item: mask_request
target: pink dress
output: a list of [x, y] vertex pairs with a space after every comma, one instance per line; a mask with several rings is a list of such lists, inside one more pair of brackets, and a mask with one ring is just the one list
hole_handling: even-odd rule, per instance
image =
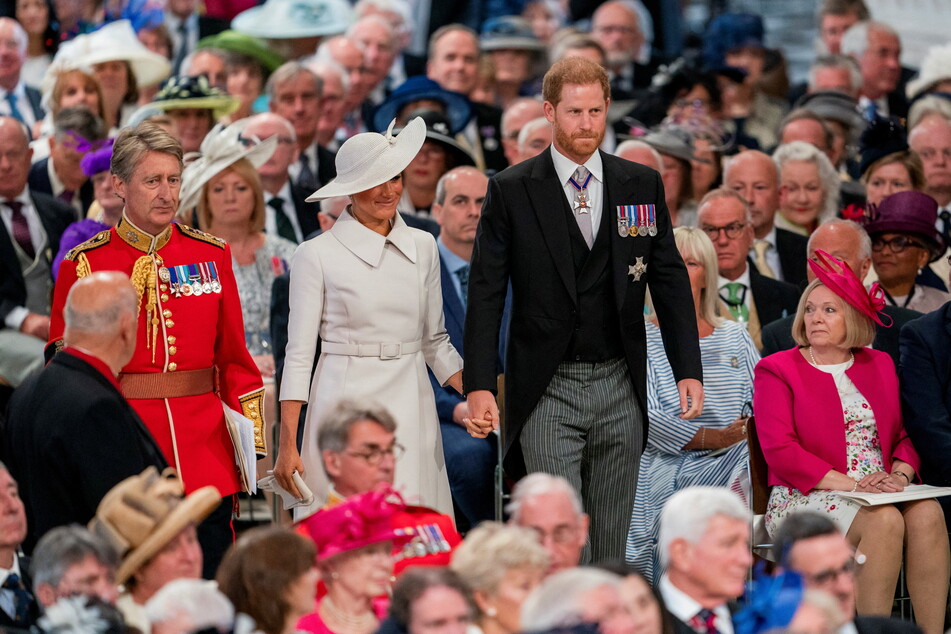
[[[297, 632], [305, 632], [313, 634], [337, 634], [327, 627], [319, 613], [319, 601], [315, 612], [301, 618], [296, 625]], [[378, 620], [382, 622], [386, 618], [389, 600], [388, 597], [378, 597], [373, 600], [372, 605], [373, 611]]]

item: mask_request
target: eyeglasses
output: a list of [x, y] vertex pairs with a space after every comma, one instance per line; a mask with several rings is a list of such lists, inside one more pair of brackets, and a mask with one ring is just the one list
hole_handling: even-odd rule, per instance
[[803, 577], [812, 584], [818, 586], [826, 586], [833, 583], [838, 579], [840, 575], [854, 575], [858, 564], [854, 557], [850, 557], [841, 567], [824, 570], [814, 574], [804, 574]]
[[738, 238], [746, 227], [746, 223], [736, 222], [720, 227], [705, 225], [701, 227], [702, 231], [714, 242], [718, 240], [721, 230], [725, 233], [728, 239], [734, 239]]
[[555, 544], [563, 544], [572, 542], [577, 539], [578, 527], [567, 524], [562, 524], [557, 526], [549, 532], [539, 527], [531, 527], [533, 531], [537, 534], [539, 542], [544, 543], [549, 537]]
[[887, 246], [892, 253], [898, 254], [902, 253], [909, 247], [926, 248], [923, 244], [905, 236], [897, 236], [889, 240], [880, 237], [876, 238], [872, 241], [872, 249], [876, 252], [882, 252]]
[[366, 452], [344, 452], [349, 456], [361, 458], [371, 466], [375, 466], [379, 464], [384, 456], [392, 456], [397, 462], [405, 453], [405, 447], [399, 443], [395, 443], [387, 448], [375, 446], [370, 447]]

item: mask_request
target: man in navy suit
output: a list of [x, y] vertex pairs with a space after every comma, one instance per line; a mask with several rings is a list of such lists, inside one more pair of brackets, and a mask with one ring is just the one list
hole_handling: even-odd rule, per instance
[[0, 58], [0, 115], [13, 117], [30, 128], [38, 121], [43, 119], [45, 112], [40, 104], [42, 94], [36, 89], [28, 86], [21, 80], [21, 68], [26, 59], [28, 40], [27, 34], [17, 21], [11, 18], [0, 18], [0, 41], [5, 49]]
[[32, 582], [29, 576], [30, 558], [22, 557], [17, 552], [26, 535], [27, 527], [24, 505], [19, 496], [18, 486], [4, 464], [0, 463], [0, 576], [0, 631], [6, 631], [7, 627], [26, 631], [34, 624], [39, 615], [38, 605], [31, 590]]
[[[463, 355], [463, 332], [466, 310], [469, 267], [477, 227], [489, 180], [483, 173], [472, 167], [460, 167], [449, 171], [439, 180], [432, 212], [441, 229], [437, 244], [440, 256], [442, 291], [445, 325], [453, 346]], [[494, 510], [492, 485], [497, 453], [497, 438], [492, 433], [486, 438], [474, 438], [467, 433], [463, 420], [468, 411], [465, 399], [453, 390], [442, 387], [430, 372], [437, 405], [446, 463], [454, 504], [465, 519], [473, 527], [483, 520], [492, 519]], [[504, 336], [501, 341], [504, 348]]]

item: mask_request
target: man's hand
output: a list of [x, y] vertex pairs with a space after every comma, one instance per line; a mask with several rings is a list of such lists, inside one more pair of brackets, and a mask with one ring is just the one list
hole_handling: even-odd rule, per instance
[[454, 423], [466, 429], [465, 419], [469, 417], [469, 411], [467, 401], [462, 401], [453, 408], [452, 418]]
[[465, 426], [472, 437], [483, 438], [499, 427], [499, 415], [497, 403], [494, 395], [488, 390], [474, 390], [467, 395], [468, 408], [470, 417], [464, 419]]
[[20, 327], [20, 331], [24, 334], [30, 335], [41, 339], [47, 341], [49, 337], [50, 323], [50, 317], [30, 312], [23, 320]]
[[680, 418], [687, 420], [695, 418], [701, 414], [703, 410], [704, 395], [702, 383], [695, 379], [683, 379], [677, 383], [680, 402], [681, 413]]

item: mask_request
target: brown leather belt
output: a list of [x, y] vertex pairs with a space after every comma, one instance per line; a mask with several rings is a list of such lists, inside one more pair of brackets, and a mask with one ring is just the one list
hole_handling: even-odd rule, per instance
[[141, 373], [119, 373], [118, 380], [121, 390], [126, 399], [148, 399], [171, 398], [199, 395], [214, 392], [214, 368], [209, 368], [195, 370], [171, 372]]

